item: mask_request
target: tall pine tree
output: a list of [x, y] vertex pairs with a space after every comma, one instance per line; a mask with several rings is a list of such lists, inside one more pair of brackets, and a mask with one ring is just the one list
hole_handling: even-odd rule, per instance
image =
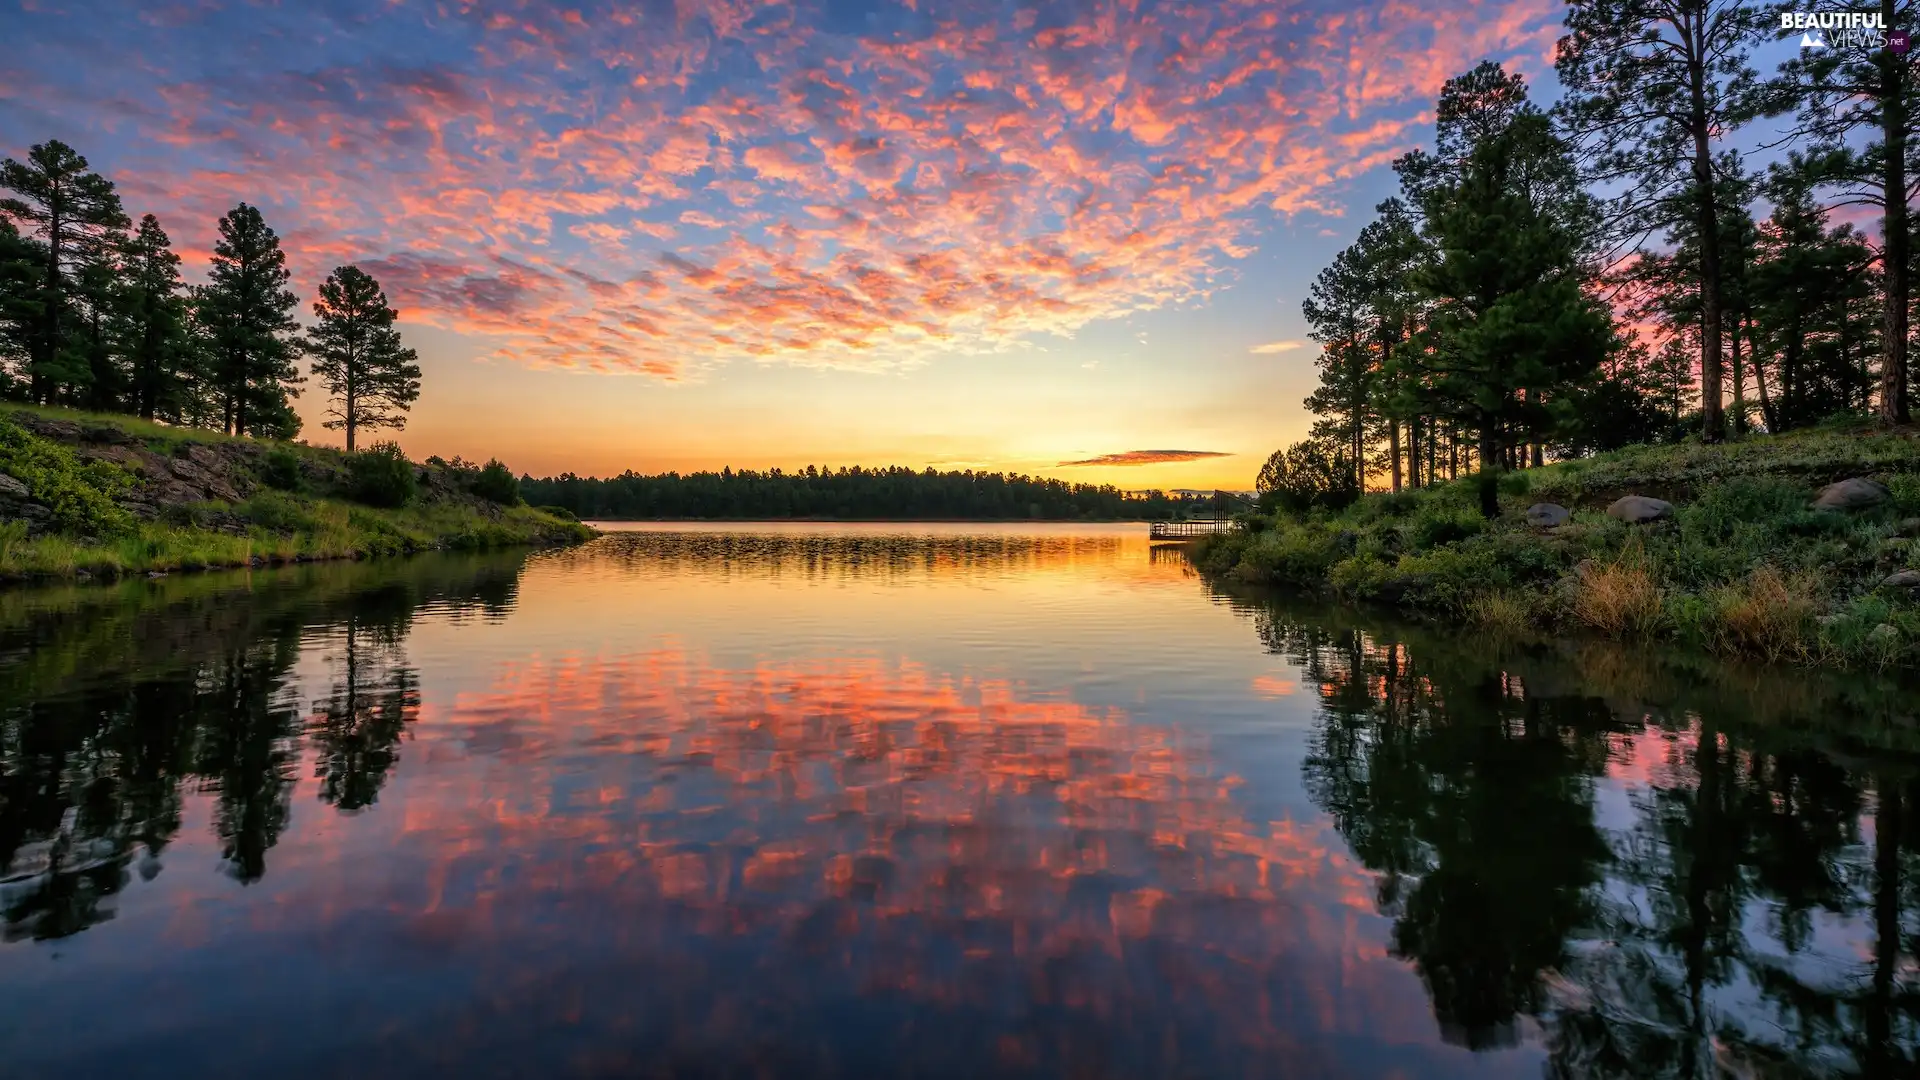
[[381, 428], [403, 429], [407, 412], [419, 394], [421, 373], [414, 350], [404, 347], [394, 325], [398, 313], [390, 307], [377, 281], [354, 265], [338, 267], [321, 286], [314, 310], [318, 321], [307, 337], [307, 350], [312, 359], [312, 370], [330, 400], [325, 428], [344, 431], [347, 451], [355, 451], [358, 432]]
[[[1528, 104], [1496, 111], [1505, 121], [1482, 125], [1484, 89], [1508, 84], [1495, 72], [1477, 71], [1447, 84], [1438, 110], [1441, 126], [1462, 140], [1465, 159], [1434, 172], [1419, 189], [1429, 245], [1437, 257], [1415, 274], [1415, 283], [1430, 303], [1425, 362], [1436, 407], [1477, 433], [1483, 471], [1519, 459], [1522, 446], [1540, 444], [1560, 427], [1560, 412], [1572, 391], [1589, 380], [1614, 342], [1608, 315], [1586, 289], [1591, 269], [1583, 258], [1585, 213], [1569, 148], [1551, 132], [1547, 118]], [[1489, 517], [1497, 512], [1497, 491], [1483, 483], [1481, 508]]]
[[1617, 237], [1640, 237], [1688, 222], [1699, 243], [1702, 434], [1710, 442], [1725, 436], [1722, 387], [1725, 307], [1722, 294], [1722, 186], [1715, 182], [1714, 141], [1726, 135], [1743, 113], [1737, 88], [1748, 72], [1745, 65], [1751, 20], [1743, 0], [1568, 0], [1567, 35], [1559, 42], [1556, 69], [1566, 94], [1559, 108], [1593, 183], [1623, 192], [1614, 203], [1612, 221]]
[[56, 140], [31, 147], [25, 163], [11, 158], [0, 161], [0, 187], [15, 194], [0, 200], [0, 211], [40, 241], [41, 269], [28, 364], [29, 393], [35, 402], [52, 402], [64, 386], [70, 391], [91, 381], [92, 374], [84, 349], [74, 350], [80, 291], [77, 269], [110, 259], [113, 246], [128, 222], [112, 182], [91, 170], [87, 160], [65, 144]]
[[130, 392], [127, 403], [129, 410], [146, 419], [178, 420], [188, 391], [187, 373], [191, 365], [193, 343], [188, 334], [179, 256], [171, 250], [169, 238], [154, 215], [144, 215], [125, 250], [121, 338], [129, 361]]
[[290, 314], [299, 301], [287, 285], [290, 276], [278, 238], [257, 209], [243, 202], [219, 220], [220, 237], [212, 260], [208, 283], [196, 293], [196, 315], [207, 333], [214, 391], [220, 399], [223, 428], [230, 433], [290, 439], [300, 423], [289, 402], [301, 380], [293, 361], [298, 352], [297, 325]]

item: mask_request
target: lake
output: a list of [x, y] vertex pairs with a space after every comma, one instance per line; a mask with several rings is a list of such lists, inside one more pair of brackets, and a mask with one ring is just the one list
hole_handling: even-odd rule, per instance
[[0, 1072], [8, 1076], [760, 1076], [1409, 1077], [1920, 1075], [1920, 741], [1914, 687], [1878, 677], [1735, 668], [1679, 654], [1565, 641], [1523, 646], [1260, 594], [1219, 594], [1138, 526], [645, 525], [622, 526], [581, 549], [333, 564], [0, 593]]

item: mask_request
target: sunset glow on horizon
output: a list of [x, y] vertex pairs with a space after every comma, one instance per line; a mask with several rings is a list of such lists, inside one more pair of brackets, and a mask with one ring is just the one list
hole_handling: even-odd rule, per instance
[[[1033, 473], [1130, 488], [1248, 488], [1268, 452], [1306, 433], [1316, 353], [1298, 309], [1309, 282], [1393, 185], [1390, 160], [1431, 140], [1433, 100], [1443, 81], [1488, 56], [1543, 82], [1559, 27], [1559, 0], [1385, 3], [1363, 12], [1326, 0], [1007, 2], [944, 0], [570, 2], [329, 0], [282, 6], [201, 0], [135, 4], [26, 0], [0, 13], [17, 65], [0, 74], [0, 157], [53, 138], [70, 143], [117, 184], [130, 214], [157, 213], [195, 281], [201, 279], [220, 215], [242, 200], [259, 206], [285, 244], [304, 313], [329, 269], [355, 262], [382, 282], [425, 369], [425, 391], [400, 441], [413, 456], [496, 457], [531, 474], [896, 464]], [[309, 441], [331, 441], [312, 390], [298, 401]]]

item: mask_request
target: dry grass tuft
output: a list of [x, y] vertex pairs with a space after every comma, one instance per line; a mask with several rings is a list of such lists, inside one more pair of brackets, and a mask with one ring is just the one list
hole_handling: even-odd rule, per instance
[[1637, 552], [1628, 550], [1617, 563], [1582, 568], [1574, 595], [1573, 613], [1584, 625], [1610, 636], [1639, 638], [1651, 635], [1659, 627], [1662, 617], [1662, 595], [1654, 574]]
[[1751, 653], [1773, 661], [1805, 657], [1811, 635], [1808, 630], [1819, 612], [1823, 590], [1817, 576], [1806, 573], [1783, 575], [1770, 566], [1761, 566], [1744, 581], [1716, 588], [1710, 596], [1715, 619], [1712, 634], [1713, 645], [1725, 651]]

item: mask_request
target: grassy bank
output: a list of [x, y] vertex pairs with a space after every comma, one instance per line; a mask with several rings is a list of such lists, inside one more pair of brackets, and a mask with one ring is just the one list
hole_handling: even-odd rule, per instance
[[205, 431], [152, 424], [122, 416], [0, 405], [0, 580], [98, 577], [452, 550], [579, 542], [593, 531], [564, 517], [525, 506], [475, 466], [433, 460], [418, 466], [401, 458], [228, 437]]
[[[1189, 550], [1200, 570], [1218, 579], [1287, 586], [1516, 634], [1583, 632], [1621, 639], [1670, 639], [1714, 651], [1780, 661], [1884, 666], [1920, 663], [1920, 590], [1883, 583], [1898, 571], [1920, 566], [1920, 439], [1913, 433], [1831, 428], [1722, 444], [1644, 447], [1502, 476], [1498, 519], [1481, 518], [1474, 480], [1396, 494], [1371, 494], [1342, 511], [1252, 516], [1245, 531], [1197, 540]], [[1851, 477], [1873, 477], [1892, 494], [1878, 506], [1854, 511], [1814, 510], [1809, 503], [1821, 485]], [[1614, 520], [1603, 512], [1614, 499], [1629, 493], [1667, 499], [1676, 507], [1668, 519], [1637, 526]], [[1547, 529], [1528, 525], [1524, 510], [1546, 501], [1572, 510], [1570, 523]]]

